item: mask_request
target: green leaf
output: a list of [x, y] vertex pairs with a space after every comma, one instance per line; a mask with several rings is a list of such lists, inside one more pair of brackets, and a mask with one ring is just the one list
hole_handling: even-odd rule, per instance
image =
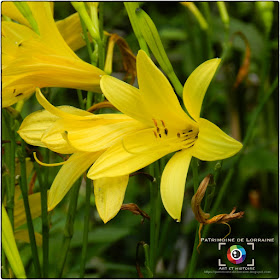
[[27, 278], [25, 272], [17, 247], [14, 236], [12, 228], [5, 208], [2, 203], [2, 242], [3, 248], [11, 267], [14, 273], [17, 278]]
[[[93, 231], [89, 233], [88, 240], [88, 244], [95, 243], [112, 243], [126, 236], [130, 233], [130, 229], [110, 226], [104, 226], [101, 228], [97, 228]], [[78, 231], [80, 232], [75, 232], [75, 233], [71, 242], [71, 247], [79, 247], [82, 243], [82, 231]]]
[[14, 2], [14, 4], [24, 17], [27, 19], [31, 26], [34, 31], [38, 34], [40, 34], [38, 26], [36, 21], [34, 17], [33, 16], [32, 12], [30, 8], [26, 2]]

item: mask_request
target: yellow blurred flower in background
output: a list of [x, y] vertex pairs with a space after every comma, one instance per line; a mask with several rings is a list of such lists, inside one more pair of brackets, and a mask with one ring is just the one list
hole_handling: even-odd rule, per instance
[[[35, 30], [31, 28], [29, 22], [21, 14], [17, 9], [13, 2], [4, 2], [2, 8], [2, 14], [7, 16], [19, 22], [6, 21], [2, 21], [2, 107], [6, 107], [12, 105], [20, 100], [28, 97], [35, 91], [36, 87], [59, 87], [80, 89], [89, 91], [100, 92], [100, 79], [104, 72], [98, 68], [81, 60], [70, 47], [74, 49], [78, 48], [82, 46], [82, 37], [78, 14], [77, 13], [62, 21], [55, 23], [52, 13], [52, 4], [49, 2], [26, 2], [36, 22], [39, 34]], [[66, 42], [60, 32], [65, 33]], [[68, 30], [71, 23], [71, 34]]]

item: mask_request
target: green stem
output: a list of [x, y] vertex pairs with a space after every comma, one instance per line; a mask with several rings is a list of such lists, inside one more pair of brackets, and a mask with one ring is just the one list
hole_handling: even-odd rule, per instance
[[87, 95], [86, 105], [86, 109], [90, 108], [92, 106], [93, 102], [93, 92], [88, 92]]
[[21, 173], [20, 182], [20, 186], [22, 194], [26, 216], [27, 224], [29, 235], [30, 243], [32, 254], [34, 266], [37, 278], [41, 278], [41, 274], [39, 260], [36, 242], [35, 237], [34, 228], [33, 226], [28, 197], [28, 192], [27, 181], [26, 172], [25, 151], [25, 143], [22, 139], [21, 142], [21, 149], [19, 146], [18, 152], [18, 156], [20, 164]]
[[103, 19], [104, 21], [103, 12], [103, 7], [104, 3], [101, 2], [99, 3], [98, 14], [99, 32], [100, 36], [100, 40], [97, 41], [98, 45], [98, 54], [99, 68], [103, 70], [104, 70], [105, 62], [105, 43], [103, 39], [104, 36], [103, 31]]
[[6, 207], [7, 205], [7, 212], [13, 229], [14, 227], [14, 204], [15, 184], [15, 157], [16, 149], [15, 134], [14, 130], [15, 122], [13, 118], [9, 118], [8, 122], [6, 123], [11, 124], [7, 126], [7, 128], [9, 136], [11, 142], [10, 143], [9, 165], [10, 179], [10, 184], [8, 188], [7, 189], [7, 202]]
[[79, 15], [80, 16], [80, 20], [83, 33], [84, 39], [85, 39], [87, 48], [91, 63], [91, 65], [93, 61], [92, 56], [93, 52], [91, 44], [89, 40], [88, 34], [87, 31], [86, 26], [81, 16]]
[[158, 246], [159, 232], [160, 224], [161, 206], [160, 201], [159, 184], [160, 180], [159, 169], [159, 162], [156, 162], [156, 163], [150, 166], [150, 174], [154, 174], [155, 179], [157, 180], [155, 182], [151, 183], [150, 190], [151, 208], [150, 221], [150, 267], [154, 277], [155, 273], [155, 270], [158, 253]]
[[87, 254], [88, 240], [89, 224], [90, 216], [90, 205], [91, 185], [91, 180], [87, 178], [86, 181], [86, 190], [85, 209], [84, 224], [83, 241], [81, 257], [80, 274], [80, 278], [84, 278], [85, 270], [86, 258]]
[[80, 181], [79, 179], [73, 187], [72, 187], [69, 206], [67, 216], [66, 222], [64, 230], [64, 234], [62, 243], [62, 247], [60, 251], [61, 252], [60, 256], [60, 260], [58, 264], [58, 273], [57, 278], [62, 278], [64, 267], [68, 253], [70, 245], [71, 240], [73, 235], [74, 221], [76, 213], [78, 196], [80, 187]]
[[198, 176], [198, 162], [196, 158], [193, 158], [192, 161], [191, 165], [192, 165], [193, 181], [194, 188], [194, 192], [195, 194], [197, 190], [199, 185]]
[[44, 182], [43, 183], [39, 165], [35, 162], [34, 165], [39, 183], [40, 188], [41, 192], [41, 209], [42, 229], [42, 242], [43, 258], [42, 273], [42, 277], [44, 278], [48, 278], [49, 250], [49, 225], [48, 216], [47, 197], [48, 193], [47, 181]]
[[[196, 249], [199, 241], [198, 238], [198, 234], [199, 226], [198, 226], [196, 231], [195, 238], [192, 255], [190, 263], [189, 268], [186, 272], [189, 274], [187, 274], [188, 278], [189, 278], [193, 277], [193, 273], [195, 268], [196, 260], [198, 256], [197, 255]], [[199, 184], [198, 179], [198, 164], [197, 159], [193, 158], [191, 163], [192, 169], [193, 177], [194, 193], [196, 193]]]
[[194, 277], [194, 273], [198, 257], [197, 247], [199, 242], [199, 237], [198, 233], [199, 229], [199, 224], [196, 229], [195, 237], [195, 241], [193, 247], [192, 255], [189, 266], [188, 266], [186, 271], [185, 272], [184, 278], [192, 278]]
[[78, 89], [77, 90], [78, 97], [80, 108], [84, 110], [85, 109], [84, 102], [82, 94], [82, 91]]

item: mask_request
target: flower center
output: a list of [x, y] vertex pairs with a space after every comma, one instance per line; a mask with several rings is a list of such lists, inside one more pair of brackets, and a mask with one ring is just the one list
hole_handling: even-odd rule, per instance
[[166, 123], [162, 120], [159, 120], [153, 119], [154, 127], [155, 128], [153, 131], [155, 138], [164, 140], [168, 140], [168, 143], [172, 145], [177, 145], [182, 149], [184, 149], [192, 147], [195, 143], [198, 137], [199, 131], [198, 127], [194, 127], [190, 125], [189, 127], [181, 130], [176, 129], [167, 127]]

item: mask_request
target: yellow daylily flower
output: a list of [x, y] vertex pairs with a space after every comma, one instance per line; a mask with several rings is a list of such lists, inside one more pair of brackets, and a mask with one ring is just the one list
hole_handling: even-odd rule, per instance
[[[53, 18], [51, 8], [49, 2], [27, 2], [32, 14], [38, 25], [40, 35], [26, 25], [7, 21], [2, 21], [2, 106], [5, 107], [9, 106], [24, 98], [28, 97], [35, 91], [36, 87], [59, 87], [80, 89], [97, 92], [100, 92], [100, 79], [104, 72], [96, 67], [81, 60], [67, 44], [61, 35]], [[65, 31], [64, 24], [60, 25], [61, 29]], [[77, 22], [77, 16], [73, 17]]]
[[[69, 159], [61, 164], [62, 166], [51, 186], [48, 198], [48, 211], [52, 210], [63, 198], [77, 179], [91, 166], [106, 149], [115, 143], [125, 135], [132, 133], [144, 127], [142, 123], [122, 114], [103, 114], [95, 115], [85, 111], [69, 106], [65, 106], [55, 107], [49, 103], [38, 89], [36, 95], [39, 102], [45, 109], [45, 110], [35, 112], [26, 117], [22, 123], [18, 132], [23, 139], [29, 144], [37, 146], [46, 147], [53, 151], [64, 154], [72, 154]], [[121, 207], [128, 182], [128, 174], [121, 176], [116, 175], [112, 178], [103, 177], [94, 181], [94, 190], [97, 209], [101, 218], [105, 223], [111, 219], [117, 214]]]
[[161, 182], [161, 196], [165, 208], [172, 218], [180, 222], [186, 178], [190, 161], [193, 156], [201, 160], [213, 161], [223, 159], [234, 155], [242, 148], [242, 144], [226, 134], [215, 125], [207, 120], [199, 117], [204, 96], [219, 64], [221, 59], [212, 59], [205, 62], [195, 69], [184, 85], [183, 96], [185, 106], [193, 120], [184, 112], [168, 80], [147, 55], [144, 51], [140, 50], [137, 56], [137, 70], [139, 89], [110, 76], [104, 75], [101, 80], [101, 89], [108, 100], [118, 109], [125, 114], [142, 123], [144, 127], [129, 135], [125, 136], [102, 154], [88, 172], [88, 177], [94, 180], [104, 177], [111, 177], [129, 174], [148, 165], [169, 153], [176, 152], [167, 164], [163, 172]]

